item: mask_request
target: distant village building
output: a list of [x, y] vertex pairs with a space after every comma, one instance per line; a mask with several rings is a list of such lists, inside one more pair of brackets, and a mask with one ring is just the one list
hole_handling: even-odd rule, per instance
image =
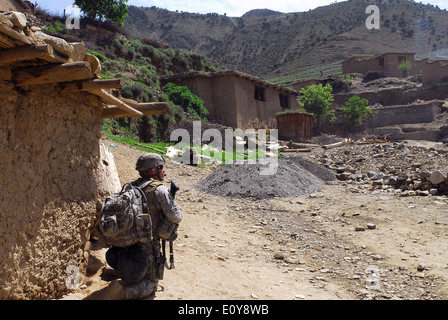
[[417, 61], [414, 59], [415, 53], [403, 52], [390, 52], [375, 56], [354, 56], [342, 62], [342, 74], [359, 73], [364, 75], [370, 71], [384, 72], [387, 76], [394, 77], [403, 77], [403, 72], [397, 67], [401, 62], [406, 61], [411, 62], [412, 66], [408, 73], [410, 75], [421, 73], [421, 65], [422, 61]]
[[203, 100], [211, 118], [215, 119], [222, 124], [236, 128], [242, 128], [249, 127], [252, 123], [256, 122], [265, 124], [271, 127], [275, 127], [276, 117], [276, 113], [289, 109], [298, 109], [297, 97], [298, 92], [292, 89], [274, 84], [253, 76], [243, 73], [235, 71], [224, 71], [226, 72], [206, 73], [199, 73], [181, 74], [162, 78], [163, 85], [170, 82], [178, 85], [187, 86], [191, 91]]
[[448, 68], [445, 67], [448, 65], [448, 60], [435, 59], [429, 59], [415, 60], [415, 53], [403, 52], [388, 52], [375, 56], [371, 55], [357, 56], [350, 57], [342, 62], [342, 73], [344, 74], [359, 73], [363, 75], [371, 71], [383, 72], [386, 76], [393, 77], [404, 77], [404, 73], [397, 66], [403, 61], [409, 61], [412, 67], [406, 74], [410, 76], [415, 75], [422, 75], [423, 83], [424, 85], [428, 85], [447, 80], [448, 78]]
[[428, 60], [424, 66], [424, 71], [422, 75], [423, 84], [429, 85], [434, 84], [440, 82], [444, 82], [448, 81], [448, 60], [436, 60], [434, 61]]

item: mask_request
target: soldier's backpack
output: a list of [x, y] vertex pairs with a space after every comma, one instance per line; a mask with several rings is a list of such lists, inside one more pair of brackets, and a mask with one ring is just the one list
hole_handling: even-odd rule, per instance
[[141, 242], [148, 243], [153, 240], [152, 220], [149, 211], [149, 206], [145, 194], [142, 190], [152, 182], [146, 181], [139, 185], [127, 184], [123, 186], [121, 191], [110, 196], [104, 200], [99, 220], [97, 224], [97, 228], [104, 238], [108, 246], [123, 247], [128, 247]]

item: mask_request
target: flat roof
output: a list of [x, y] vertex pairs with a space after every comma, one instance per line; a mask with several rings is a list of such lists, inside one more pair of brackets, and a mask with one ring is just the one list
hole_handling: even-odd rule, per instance
[[159, 77], [166, 82], [174, 81], [179, 80], [191, 78], [210, 78], [210, 79], [214, 78], [230, 76], [234, 76], [246, 79], [253, 82], [266, 87], [271, 87], [277, 89], [277, 90], [294, 94], [298, 94], [298, 91], [290, 88], [272, 83], [265, 80], [261, 78], [254, 76], [238, 71], [232, 70], [227, 71], [217, 72], [210, 72], [206, 73], [202, 72], [197, 72], [178, 74], [170, 76], [165, 76]]

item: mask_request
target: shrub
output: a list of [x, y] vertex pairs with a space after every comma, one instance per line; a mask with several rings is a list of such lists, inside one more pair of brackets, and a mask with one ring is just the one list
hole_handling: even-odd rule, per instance
[[87, 53], [94, 55], [96, 57], [102, 62], [106, 60], [106, 56], [103, 55], [103, 54], [93, 50], [87, 49]]
[[408, 72], [412, 67], [412, 65], [410, 61], [403, 60], [405, 61], [400, 62], [398, 66], [398, 69], [402, 71], [404, 77], [407, 77], [408, 73]]
[[151, 89], [152, 88], [150, 88], [144, 84], [139, 82], [134, 82], [134, 83], [127, 85], [123, 86], [122, 90], [121, 88], [121, 93], [124, 98], [132, 99], [137, 100], [143, 102], [150, 102], [153, 97], [153, 93]]
[[349, 86], [351, 85], [354, 78], [354, 76], [349, 74], [344, 74], [346, 75], [342, 75], [341, 78], [342, 82], [346, 85]]
[[362, 99], [358, 96], [354, 96], [347, 101], [344, 107], [342, 107], [342, 115], [351, 125], [356, 126], [361, 124], [364, 119], [375, 114], [367, 107], [368, 103], [369, 103], [367, 99]]
[[114, 46], [118, 49], [122, 50], [125, 44], [125, 39], [121, 38], [115, 38], [114, 41]]
[[132, 46], [128, 48], [126, 55], [126, 59], [132, 61], [134, 60], [136, 56], [136, 52], [134, 46], [133, 48]]
[[195, 95], [185, 86], [177, 86], [173, 83], [169, 83], [162, 88], [162, 89], [173, 103], [182, 107], [184, 111], [197, 118], [201, 120], [207, 120], [206, 115], [207, 117], [208, 111], [205, 107], [203, 101], [199, 97]]
[[136, 39], [133, 39], [129, 40], [130, 45], [135, 48], [136, 52], [139, 52], [142, 47], [142, 44], [140, 40]]

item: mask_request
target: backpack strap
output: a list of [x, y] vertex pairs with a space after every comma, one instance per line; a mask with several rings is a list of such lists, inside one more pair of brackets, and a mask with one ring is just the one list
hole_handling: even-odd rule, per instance
[[147, 201], [149, 212], [150, 213], [154, 228], [158, 223], [161, 218], [160, 215], [154, 215], [156, 214], [151, 212], [151, 208], [153, 205], [154, 193], [157, 188], [162, 185], [163, 185], [163, 183], [157, 180], [151, 179], [146, 180], [145, 178], [145, 180], [137, 181], [139, 187], [143, 192], [145, 195]]
[[143, 190], [144, 189], [149, 185], [155, 181], [156, 180], [150, 179], [148, 180], [144, 180], [139, 182], [141, 183], [137, 184], [139, 185], [137, 186]]
[[[127, 187], [131, 188], [138, 191], [142, 197], [143, 199], [142, 204], [142, 208], [144, 213], [149, 214], [150, 209], [150, 205], [143, 189], [150, 184], [152, 179], [150, 180], [138, 180], [134, 182], [128, 184]], [[126, 185], [122, 187], [125, 188]]]
[[[146, 195], [148, 206], [151, 207], [153, 200], [155, 190], [160, 186], [164, 184], [158, 180], [148, 179], [150, 180], [139, 181], [139, 186], [145, 195]], [[168, 266], [166, 255], [166, 240], [161, 240], [162, 254], [162, 259], [164, 260], [164, 264], [167, 269], [174, 269], [174, 254], [173, 241], [169, 241], [170, 257], [170, 265]], [[160, 213], [155, 216], [151, 217], [153, 222], [153, 232], [156, 228], [160, 222], [162, 218]]]

